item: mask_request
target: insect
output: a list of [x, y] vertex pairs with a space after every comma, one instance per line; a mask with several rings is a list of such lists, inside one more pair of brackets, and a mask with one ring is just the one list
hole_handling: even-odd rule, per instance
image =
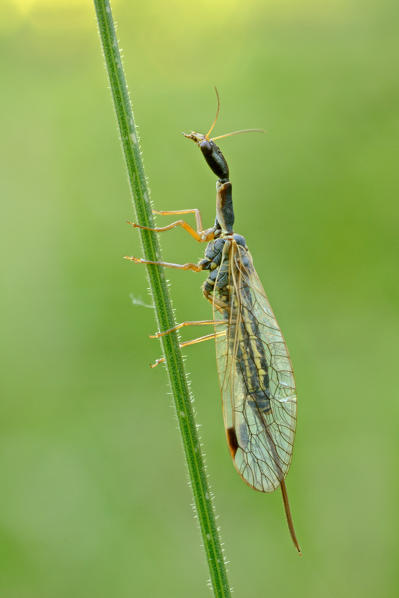
[[[249, 129], [211, 138], [220, 110], [220, 100], [216, 89], [218, 104], [216, 116], [207, 134], [193, 132], [184, 135], [198, 145], [208, 165], [218, 178], [216, 184], [216, 218], [214, 226], [204, 230], [200, 213], [197, 209], [155, 212], [161, 215], [195, 214], [196, 230], [183, 220], [178, 220], [164, 227], [150, 228], [131, 223], [135, 227], [162, 232], [181, 226], [198, 242], [207, 242], [204, 259], [197, 263], [176, 264], [165, 262], [154, 262], [135, 257], [125, 258], [136, 262], [198, 272], [205, 271], [209, 274], [202, 287], [204, 296], [212, 303], [214, 319], [182, 323], [169, 330], [157, 333], [154, 337], [158, 338], [184, 326], [214, 324], [214, 333], [183, 343], [182, 347], [215, 338], [218, 371], [222, 397], [224, 422], [228, 445], [235, 467], [242, 478], [250, 487], [262, 492], [272, 492], [280, 486], [289, 530], [294, 544], [300, 554], [289, 505], [285, 479], [291, 462], [296, 424], [296, 397], [295, 382], [289, 354], [282, 334], [256, 271], [244, 237], [233, 231], [234, 219], [231, 184], [227, 162], [214, 140], [240, 133], [261, 130]], [[163, 362], [162, 357], [153, 366]]]

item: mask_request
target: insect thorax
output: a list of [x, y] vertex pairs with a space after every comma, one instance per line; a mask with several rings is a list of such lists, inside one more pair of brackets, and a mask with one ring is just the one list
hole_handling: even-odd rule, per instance
[[203, 269], [210, 271], [208, 278], [204, 282], [203, 287], [204, 293], [208, 296], [211, 294], [228, 303], [229, 296], [230, 270], [230, 263], [229, 256], [233, 247], [237, 248], [239, 256], [238, 262], [243, 264], [244, 268], [249, 266], [249, 261], [246, 255], [248, 250], [247, 249], [245, 238], [237, 233], [232, 235], [220, 236], [208, 243], [205, 252], [205, 257], [200, 263]]

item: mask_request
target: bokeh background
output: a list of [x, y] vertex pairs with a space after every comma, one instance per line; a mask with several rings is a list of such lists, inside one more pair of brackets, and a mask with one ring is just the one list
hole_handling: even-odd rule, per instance
[[[160, 209], [201, 208], [206, 225], [214, 221], [215, 180], [195, 146], [182, 138], [180, 131], [207, 131], [216, 107], [213, 85], [217, 84], [223, 102], [217, 133], [248, 127], [264, 127], [268, 134], [233, 137], [220, 142], [231, 167], [238, 232], [246, 236], [259, 273], [287, 339], [296, 372], [300, 402], [296, 449], [288, 484], [296, 528], [305, 556], [298, 559], [286, 529], [280, 494], [262, 495], [245, 486], [234, 471], [225, 443], [213, 344], [197, 345], [186, 351], [198, 419], [236, 596], [365, 597], [397, 596], [398, 528], [397, 506], [398, 422], [398, 268], [398, 11], [396, 2], [246, 0], [116, 2], [113, 6], [155, 207]], [[153, 310], [136, 303], [150, 303], [144, 269], [122, 260], [123, 254], [140, 255], [139, 235], [124, 223], [134, 216], [91, 2], [67, 0], [2, 0], [0, 20], [1, 46], [0, 151], [2, 289], [1, 293], [0, 594], [2, 598], [128, 597], [133, 596], [201, 597], [209, 595], [208, 574], [192, 509], [180, 440], [164, 368], [152, 370], [147, 365], [159, 356], [159, 343], [147, 337], [155, 329]], [[202, 275], [170, 271], [169, 275], [177, 320], [210, 318], [209, 306], [200, 294]], [[171, 261], [195, 261], [203, 250], [179, 229], [161, 237], [164, 256]]]

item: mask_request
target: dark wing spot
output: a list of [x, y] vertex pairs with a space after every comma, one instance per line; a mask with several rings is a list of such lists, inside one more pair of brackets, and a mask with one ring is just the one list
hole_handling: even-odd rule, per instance
[[226, 429], [227, 439], [228, 443], [230, 452], [233, 458], [234, 458], [236, 453], [239, 446], [235, 430], [233, 427]]

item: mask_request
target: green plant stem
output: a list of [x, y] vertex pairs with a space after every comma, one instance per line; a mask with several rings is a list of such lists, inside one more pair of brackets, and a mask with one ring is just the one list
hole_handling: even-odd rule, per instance
[[[227, 597], [231, 595], [213, 506], [192, 407], [192, 402], [177, 335], [172, 333], [162, 337], [161, 342], [175, 404], [177, 416], [204, 546], [206, 553], [214, 595], [218, 597]], [[109, 0], [94, 0], [100, 36], [124, 153], [133, 200], [139, 225], [154, 227], [149, 192], [142, 160], [140, 147], [122, 64]], [[168, 330], [175, 325], [171, 302], [168, 293], [163, 267], [148, 265], [147, 269], [159, 330]], [[161, 261], [160, 249], [156, 234], [146, 230], [140, 230], [145, 259], [152, 261]]]

